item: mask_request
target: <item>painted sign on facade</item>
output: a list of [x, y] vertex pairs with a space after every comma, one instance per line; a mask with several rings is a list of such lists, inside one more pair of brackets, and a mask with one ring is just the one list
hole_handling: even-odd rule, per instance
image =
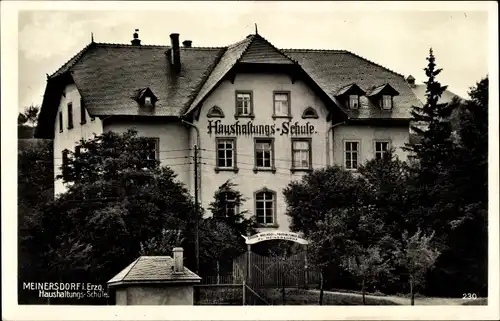
[[283, 240], [292, 241], [301, 244], [307, 245], [309, 242], [301, 237], [296, 233], [291, 232], [273, 231], [268, 232], [264, 232], [252, 235], [248, 237], [244, 237], [248, 245], [255, 244], [263, 241], [272, 240]]
[[302, 123], [289, 121], [283, 122], [279, 127], [275, 124], [268, 124], [264, 125], [260, 124], [255, 124], [251, 121], [244, 123], [237, 121], [231, 124], [224, 124], [219, 120], [208, 120], [208, 134], [241, 136], [242, 135], [257, 135], [264, 136], [285, 135], [300, 136], [302, 135], [309, 136], [317, 133], [314, 125], [309, 122]]

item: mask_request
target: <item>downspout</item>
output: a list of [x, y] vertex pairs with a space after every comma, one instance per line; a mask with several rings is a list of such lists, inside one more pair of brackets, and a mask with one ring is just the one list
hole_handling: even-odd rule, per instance
[[[188, 122], [181, 117], [179, 117], [182, 123], [191, 127], [195, 129], [197, 138], [196, 139], [196, 143], [198, 151], [198, 158], [201, 159], [201, 147], [200, 149], [201, 141], [200, 132], [198, 127], [192, 123]], [[201, 187], [201, 183], [202, 171], [198, 170], [198, 186]], [[200, 204], [202, 204], [202, 197], [200, 192], [199, 195]], [[200, 164], [198, 162], [198, 166], [200, 170], [201, 167]]]
[[[332, 132], [333, 133], [334, 128], [344, 124], [347, 122], [345, 121], [331, 125], [329, 128], [326, 132], [325, 140], [326, 142], [326, 166], [330, 166], [330, 143], [329, 136], [331, 130]], [[334, 136], [332, 133], [332, 144], [334, 141]], [[334, 145], [332, 145], [332, 157], [333, 155]]]

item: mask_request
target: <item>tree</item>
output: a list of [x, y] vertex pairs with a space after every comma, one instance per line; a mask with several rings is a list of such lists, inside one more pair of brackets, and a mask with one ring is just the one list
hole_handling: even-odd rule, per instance
[[275, 270], [280, 276], [278, 279], [278, 284], [281, 288], [282, 300], [282, 304], [284, 305], [286, 301], [286, 297], [287, 275], [293, 275], [297, 273], [302, 270], [304, 266], [304, 262], [298, 262], [297, 260], [291, 259], [292, 247], [293, 246], [290, 241], [279, 240], [273, 248], [269, 249], [269, 256], [274, 262], [272, 263], [274, 267], [278, 266]]
[[[220, 280], [221, 270], [226, 271], [232, 267], [233, 258], [234, 259], [245, 252], [246, 248], [244, 240], [236, 229], [223, 221], [212, 218], [208, 218], [203, 220], [200, 226], [200, 260], [205, 268], [206, 271], [212, 271], [214, 262], [215, 264], [215, 269], [216, 283], [219, 284]], [[209, 277], [213, 275], [205, 275]]]
[[37, 214], [42, 206], [49, 200], [53, 198], [53, 184], [54, 180], [52, 150], [52, 142], [49, 140], [27, 139], [20, 139], [18, 142], [18, 183], [17, 185], [18, 197], [18, 270], [20, 283], [18, 296], [20, 304], [32, 302], [29, 296], [30, 292], [22, 291], [22, 280], [35, 280], [38, 263], [37, 257], [37, 253], [30, 250], [31, 246], [36, 244], [31, 242], [30, 233], [30, 228], [32, 221], [37, 219]]
[[[194, 223], [199, 217], [187, 189], [177, 180], [174, 172], [169, 167], [160, 167], [159, 162], [148, 160], [144, 154], [147, 144], [143, 138], [137, 137], [135, 130], [120, 134], [108, 132], [85, 141], [80, 141], [79, 148], [74, 152], [68, 152], [68, 157], [63, 166], [63, 174], [59, 177], [67, 184], [67, 191], [44, 206], [28, 228], [32, 253], [37, 253], [41, 265], [39, 278], [43, 280], [52, 281], [56, 280], [79, 281], [86, 280], [96, 283], [104, 283], [121, 270], [140, 255], [142, 245], [155, 238], [161, 238], [165, 230], [183, 230], [185, 240], [190, 240], [194, 232]], [[188, 257], [192, 257], [192, 252], [186, 251]]]
[[366, 283], [372, 281], [382, 273], [388, 273], [391, 268], [389, 260], [384, 260], [381, 254], [381, 250], [377, 245], [366, 247], [359, 246], [351, 252], [343, 262], [343, 266], [350, 272], [361, 280], [362, 297], [363, 305], [366, 305], [365, 295], [366, 291]]
[[363, 164], [359, 167], [358, 171], [365, 184], [365, 188], [368, 190], [366, 204], [372, 206], [376, 209], [378, 217], [383, 223], [387, 234], [394, 238], [400, 236], [399, 231], [406, 229], [410, 229], [418, 223], [419, 218], [413, 218], [408, 215], [407, 211], [410, 206], [409, 201], [411, 200], [409, 194], [408, 187], [410, 176], [409, 165], [405, 162], [400, 160], [394, 153], [394, 149], [390, 149], [379, 159], [372, 159]]
[[433, 267], [437, 258], [439, 257], [440, 253], [432, 243], [434, 233], [429, 236], [425, 236], [419, 229], [416, 233], [410, 236], [408, 232], [404, 231], [396, 253], [399, 263], [404, 266], [408, 274], [409, 280], [411, 300], [411, 305], [414, 305], [415, 288], [418, 286], [424, 286], [426, 273]]
[[410, 215], [415, 218], [420, 218], [419, 223], [415, 225], [419, 227], [426, 233], [437, 231], [435, 237], [440, 240], [439, 244], [446, 245], [445, 239], [451, 228], [449, 222], [456, 219], [459, 209], [455, 202], [453, 194], [449, 192], [453, 190], [453, 176], [450, 167], [450, 161], [455, 155], [455, 146], [452, 133], [452, 114], [456, 107], [456, 104], [443, 103], [439, 101], [447, 86], [442, 86], [436, 77], [443, 71], [437, 67], [432, 47], [427, 58], [428, 66], [424, 69], [428, 78], [426, 82], [426, 101], [423, 107], [414, 107], [411, 113], [413, 123], [426, 125], [422, 128], [412, 125], [412, 129], [416, 134], [418, 139], [406, 145], [405, 148], [414, 160], [411, 167], [412, 175], [408, 185], [408, 196], [411, 197], [410, 203]]
[[18, 114], [18, 138], [33, 138], [33, 134], [34, 128], [37, 123], [37, 117], [39, 110], [39, 106], [35, 106], [31, 105], [31, 106], [25, 108], [24, 112]]
[[19, 113], [18, 118], [18, 125], [27, 125], [32, 127], [36, 126], [38, 113], [39, 111], [39, 106], [36, 106], [32, 105], [30, 106], [25, 108], [24, 112], [23, 113]]
[[246, 200], [241, 192], [237, 191], [237, 185], [228, 179], [227, 181], [222, 184], [214, 194], [214, 200], [209, 204], [208, 211], [212, 213], [212, 217], [217, 220], [224, 222], [232, 228], [235, 233], [239, 233], [241, 235], [247, 235], [248, 232], [253, 233], [257, 225], [253, 217], [247, 218], [244, 212], [240, 211], [241, 207]]
[[291, 220], [290, 225], [290, 230], [303, 232], [306, 237], [316, 229], [316, 223], [325, 219], [327, 213], [335, 209], [350, 208], [363, 204], [365, 196], [363, 185], [351, 172], [345, 171], [340, 167], [336, 166], [332, 166], [315, 170], [307, 174], [299, 181], [294, 181], [290, 182], [283, 192], [287, 207], [286, 215], [290, 216]]
[[[447, 238], [448, 247], [440, 257], [432, 274], [432, 286], [436, 285], [433, 291], [441, 295], [460, 295], [465, 292], [473, 292], [487, 297], [488, 278], [488, 156], [488, 76], [478, 82], [469, 92], [470, 99], [462, 103], [458, 111], [456, 129], [457, 135], [455, 153], [449, 162], [451, 187], [448, 192], [453, 200], [457, 213], [456, 217], [449, 222], [451, 229]], [[438, 284], [450, 284], [444, 288]]]

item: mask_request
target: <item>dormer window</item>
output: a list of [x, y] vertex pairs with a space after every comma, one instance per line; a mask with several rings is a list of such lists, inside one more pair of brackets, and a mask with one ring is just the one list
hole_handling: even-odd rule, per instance
[[359, 96], [357, 95], [349, 95], [349, 102], [348, 104], [350, 109], [358, 109], [359, 107]]
[[387, 110], [391, 110], [392, 108], [392, 106], [393, 100], [391, 95], [382, 95], [381, 101], [381, 105], [382, 109]]
[[373, 88], [367, 95], [374, 102], [378, 104], [382, 110], [392, 110], [394, 104], [393, 97], [399, 95], [398, 91], [388, 84], [384, 84]]
[[137, 101], [140, 106], [147, 107], [154, 107], [155, 104], [158, 99], [149, 87], [145, 87], [147, 88], [142, 88], [137, 90], [135, 94], [132, 98]]
[[360, 105], [360, 96], [365, 95], [365, 93], [358, 85], [354, 84], [350, 84], [339, 89], [335, 95], [339, 100], [343, 104], [344, 104], [346, 108], [353, 110], [359, 109]]

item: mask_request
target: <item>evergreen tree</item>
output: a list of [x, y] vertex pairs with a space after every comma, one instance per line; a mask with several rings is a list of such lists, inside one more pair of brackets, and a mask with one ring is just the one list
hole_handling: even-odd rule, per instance
[[407, 189], [409, 216], [420, 220], [416, 226], [428, 233], [436, 230], [436, 239], [440, 240], [439, 244], [444, 245], [446, 236], [450, 229], [449, 222], [456, 219], [458, 209], [450, 192], [453, 188], [451, 175], [450, 160], [455, 156], [455, 146], [453, 141], [451, 116], [456, 104], [441, 103], [439, 99], [448, 86], [442, 86], [436, 77], [441, 73], [442, 69], [438, 68], [431, 48], [429, 54], [427, 67], [424, 69], [428, 78], [426, 82], [426, 101], [423, 107], [414, 107], [411, 113], [413, 122], [424, 126], [412, 126], [412, 130], [417, 134], [417, 140], [406, 145], [405, 149], [410, 152], [410, 156], [414, 161], [410, 168], [412, 172]]
[[439, 295], [458, 296], [464, 293], [475, 293], [479, 296], [487, 296], [488, 280], [488, 120], [488, 78], [486, 77], [477, 83], [469, 92], [470, 99], [461, 104], [458, 115], [458, 139], [454, 157], [450, 161], [450, 181], [453, 187], [448, 189], [457, 211], [456, 218], [450, 222], [451, 230], [447, 239], [448, 248], [441, 256], [436, 264], [436, 268], [430, 276], [431, 291]]

